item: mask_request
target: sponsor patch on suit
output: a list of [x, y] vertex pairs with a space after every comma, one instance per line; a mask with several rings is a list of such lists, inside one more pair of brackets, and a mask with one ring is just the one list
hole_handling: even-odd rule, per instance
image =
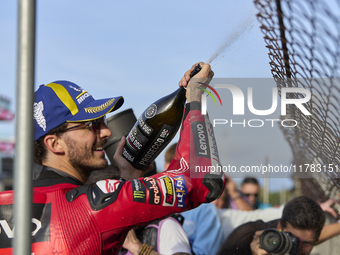
[[146, 188], [142, 183], [140, 180], [132, 179], [134, 180], [131, 180], [132, 187], [133, 193], [133, 201], [135, 202], [146, 203]]
[[159, 187], [157, 183], [157, 179], [148, 177], [147, 177], [143, 179], [143, 180], [146, 186], [149, 191], [149, 204], [160, 205], [161, 203], [161, 196]]
[[174, 177], [173, 179], [175, 182], [175, 191], [177, 202], [176, 206], [181, 208], [185, 207], [185, 200], [188, 193], [188, 192], [185, 180], [183, 175], [179, 175], [181, 176]]
[[175, 202], [175, 199], [174, 194], [175, 196], [173, 179], [167, 176], [164, 176], [159, 178], [161, 181], [163, 196], [164, 197], [163, 202], [163, 206], [174, 206]]
[[207, 131], [205, 124], [205, 122], [199, 121], [194, 121], [196, 122], [191, 122], [191, 127], [194, 140], [195, 153], [196, 157], [199, 157], [210, 158], [210, 154], [209, 139]]

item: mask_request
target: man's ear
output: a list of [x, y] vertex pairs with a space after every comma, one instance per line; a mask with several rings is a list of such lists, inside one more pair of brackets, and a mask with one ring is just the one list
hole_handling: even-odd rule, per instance
[[52, 135], [48, 135], [44, 138], [44, 142], [48, 150], [50, 150], [52, 152], [57, 154], [64, 153], [64, 148], [61, 138], [54, 134]]
[[282, 230], [281, 226], [281, 222], [279, 220], [276, 228], [276, 229], [280, 231]]

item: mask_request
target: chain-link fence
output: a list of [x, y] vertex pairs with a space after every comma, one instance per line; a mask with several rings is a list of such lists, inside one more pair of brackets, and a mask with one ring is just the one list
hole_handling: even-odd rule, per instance
[[[338, 198], [340, 186], [340, 83], [340, 0], [254, 0], [255, 5], [258, 10], [257, 19], [261, 24], [260, 28], [264, 35], [264, 39], [268, 50], [269, 62], [272, 74], [277, 83], [280, 94], [283, 87], [296, 87], [308, 89], [311, 94], [311, 99], [304, 105], [311, 115], [305, 115], [296, 105], [288, 105], [286, 115], [280, 119], [293, 119], [299, 124], [293, 128], [282, 128], [283, 135], [290, 145], [294, 156], [294, 165], [301, 167], [295, 177], [298, 182], [302, 194], [323, 202], [328, 198]], [[306, 95], [293, 93], [295, 94], [287, 94], [287, 98], [303, 99]], [[335, 248], [339, 251], [340, 244]], [[339, 213], [339, 206], [335, 207]]]
[[[294, 128], [281, 128], [294, 153], [294, 165], [304, 167], [307, 163], [309, 168], [306, 174], [312, 179], [303, 180], [302, 189], [303, 194], [322, 200], [328, 197], [337, 197], [340, 182], [338, 178], [340, 174], [340, 86], [340, 18], [340, 1], [327, 2], [320, 0], [311, 1], [307, 0], [255, 0], [255, 4], [259, 11], [257, 17], [261, 24], [261, 28], [269, 53], [271, 71], [280, 91], [284, 87], [298, 87], [308, 89], [311, 93], [311, 99], [304, 105], [312, 115], [306, 115], [294, 105], [288, 105], [286, 115], [280, 119], [294, 119], [299, 124]], [[287, 97], [304, 98], [303, 94], [294, 94]], [[305, 167], [301, 172], [305, 173]], [[297, 177], [308, 177], [305, 175]]]

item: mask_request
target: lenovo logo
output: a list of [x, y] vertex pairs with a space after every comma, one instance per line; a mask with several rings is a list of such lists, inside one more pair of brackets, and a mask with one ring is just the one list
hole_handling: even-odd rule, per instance
[[193, 135], [194, 139], [195, 150], [195, 154], [197, 157], [201, 157], [210, 158], [210, 150], [208, 140], [208, 135], [206, 127], [204, 122], [203, 122], [197, 121], [199, 122], [192, 122], [191, 125]]
[[[16, 228], [11, 229], [7, 221], [5, 220], [0, 220], [0, 226], [1, 224], [0, 233], [1, 235], [1, 231], [4, 231], [8, 238], [14, 238], [14, 229]], [[35, 228], [32, 232], [32, 236], [35, 236], [39, 230], [40, 230], [42, 225], [40, 221], [38, 219], [32, 218], [32, 222], [35, 226]]]
[[[46, 204], [34, 203], [31, 221], [31, 227], [32, 243], [50, 241], [50, 232], [51, 210], [51, 203]], [[12, 247], [13, 239], [17, 231], [13, 221], [13, 204], [8, 204], [4, 205], [0, 205], [0, 249], [4, 248], [8, 248]]]

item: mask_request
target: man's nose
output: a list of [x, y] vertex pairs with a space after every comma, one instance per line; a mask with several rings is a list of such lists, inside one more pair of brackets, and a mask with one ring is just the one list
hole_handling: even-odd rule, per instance
[[110, 137], [112, 134], [111, 130], [108, 128], [104, 122], [101, 122], [100, 125], [100, 136], [101, 138], [105, 138], [105, 139]]

